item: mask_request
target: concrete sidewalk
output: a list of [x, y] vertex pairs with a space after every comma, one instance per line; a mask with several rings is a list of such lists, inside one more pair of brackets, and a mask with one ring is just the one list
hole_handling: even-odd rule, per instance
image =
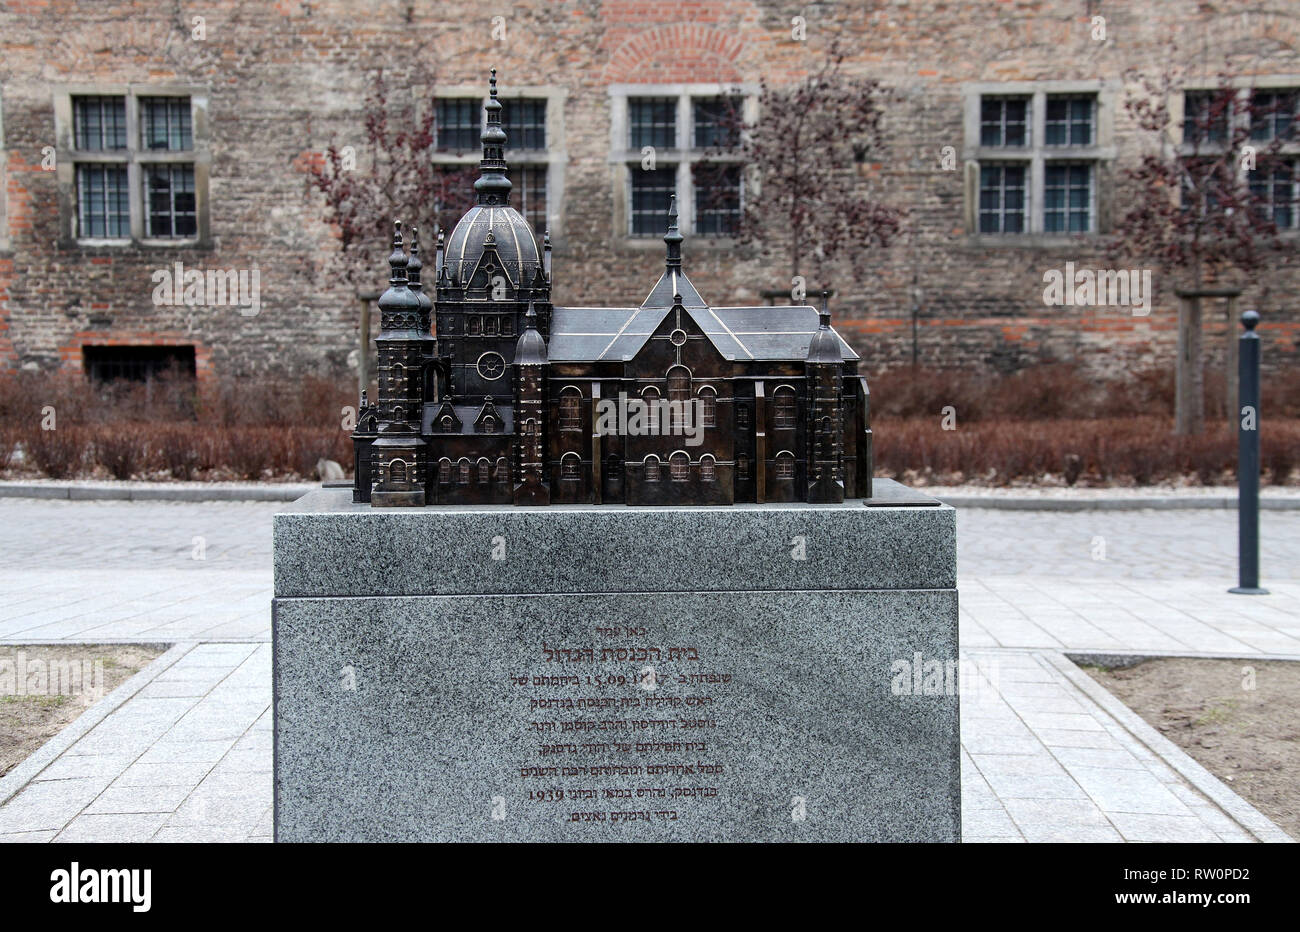
[[[1300, 659], [1300, 579], [1265, 579], [1272, 596], [1230, 596], [1222, 556], [1233, 515], [1217, 512], [1013, 515], [974, 510], [958, 513], [962, 657], [979, 671], [963, 683], [963, 840], [1286, 841], [1280, 830], [1074, 667], [1067, 652]], [[35, 566], [0, 580], [0, 643], [166, 641], [177, 645], [0, 781], [0, 840], [269, 840], [271, 794], [269, 568], [271, 504], [206, 505], [10, 501], [1, 504], [0, 525], [0, 546], [24, 542]], [[1265, 522], [1265, 565], [1300, 569], [1300, 515], [1278, 513]], [[1096, 560], [1098, 536], [1107, 541], [1107, 559]], [[195, 538], [204, 540], [204, 560], [193, 559]]]

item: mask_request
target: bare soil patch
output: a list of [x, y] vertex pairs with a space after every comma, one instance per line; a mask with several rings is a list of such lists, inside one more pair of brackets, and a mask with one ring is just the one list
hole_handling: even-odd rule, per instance
[[1300, 662], [1170, 658], [1146, 661], [1128, 668], [1106, 669], [1088, 665], [1085, 670], [1144, 719], [1292, 836], [1300, 840]]
[[165, 648], [150, 645], [0, 645], [0, 777], [7, 773], [90, 707], [161, 654]]

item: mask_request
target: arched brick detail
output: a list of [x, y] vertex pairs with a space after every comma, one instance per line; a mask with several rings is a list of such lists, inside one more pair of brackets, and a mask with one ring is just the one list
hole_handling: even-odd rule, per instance
[[102, 331], [81, 331], [75, 334], [70, 342], [59, 348], [61, 368], [65, 371], [81, 371], [83, 367], [82, 356], [82, 346], [176, 346], [193, 345], [195, 352], [195, 374], [200, 383], [205, 383], [214, 378], [211, 349], [191, 336], [166, 332], [142, 331], [115, 331], [110, 332]]
[[604, 72], [604, 79], [609, 83], [739, 82], [742, 76], [734, 63], [745, 47], [744, 41], [733, 32], [723, 31], [704, 24], [687, 23], [652, 28], [637, 33], [623, 42], [612, 54]]

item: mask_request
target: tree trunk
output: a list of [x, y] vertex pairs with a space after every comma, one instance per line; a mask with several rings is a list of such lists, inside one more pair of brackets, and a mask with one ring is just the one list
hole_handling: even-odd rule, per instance
[[1239, 339], [1236, 310], [1236, 297], [1228, 297], [1226, 301], [1226, 321], [1225, 332], [1226, 344], [1225, 362], [1226, 412], [1231, 435], [1237, 431], [1237, 420], [1239, 416], [1238, 387], [1238, 349]]
[[1175, 435], [1198, 435], [1204, 432], [1204, 372], [1202, 346], [1202, 298], [1198, 295], [1180, 296], [1176, 373]]

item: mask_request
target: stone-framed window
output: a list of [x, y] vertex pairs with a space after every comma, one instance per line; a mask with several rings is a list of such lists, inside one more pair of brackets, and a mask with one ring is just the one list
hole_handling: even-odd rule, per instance
[[1251, 175], [1250, 186], [1252, 194], [1259, 199], [1259, 209], [1281, 230], [1294, 230], [1300, 228], [1300, 159], [1294, 158], [1283, 159], [1280, 164], [1259, 168]]
[[980, 166], [979, 211], [979, 232], [984, 233], [1021, 233], [1026, 231], [1025, 217], [1027, 204], [1026, 191], [1027, 166], [1022, 163], [999, 162]]
[[1252, 141], [1265, 142], [1280, 140], [1284, 143], [1295, 142], [1300, 135], [1300, 88], [1275, 88], [1267, 90], [1256, 90], [1253, 94], [1253, 107], [1250, 137]]
[[1182, 134], [1177, 141], [1179, 153], [1186, 158], [1218, 158], [1233, 135], [1232, 129], [1247, 129], [1249, 142], [1265, 145], [1278, 144], [1278, 156], [1269, 164], [1259, 161], [1251, 169], [1244, 159], [1238, 160], [1239, 171], [1255, 197], [1259, 199], [1258, 209], [1290, 237], [1300, 231], [1300, 75], [1278, 74], [1233, 79], [1230, 85], [1236, 89], [1227, 106], [1214, 109], [1211, 104], [1222, 92], [1222, 84], [1208, 82], [1201, 86], [1188, 86], [1173, 103], [1171, 118]]
[[1183, 99], [1183, 113], [1182, 126], [1183, 142], [1188, 145], [1221, 146], [1227, 142], [1229, 125], [1233, 118], [1230, 108], [1216, 107], [1219, 90], [1186, 90]]
[[441, 152], [477, 152], [481, 145], [480, 136], [482, 129], [482, 100], [474, 97], [441, 98], [436, 101], [436, 114], [434, 126], [434, 149]]
[[1046, 245], [1072, 235], [1105, 233], [1109, 223], [1106, 185], [1115, 158], [1114, 111], [1117, 88], [1112, 82], [1094, 81], [975, 83], [963, 86], [967, 232], [993, 243], [1000, 241], [1022, 245], [1042, 240]]
[[[548, 229], [557, 245], [563, 236], [564, 170], [568, 160], [565, 144], [564, 113], [567, 90], [547, 85], [513, 89], [503, 86], [498, 90], [502, 108], [502, 124], [507, 136], [505, 155], [512, 184], [511, 204], [527, 219], [539, 240]], [[482, 154], [480, 136], [483, 124], [483, 107], [487, 100], [479, 85], [451, 86], [438, 85], [437, 92], [433, 152], [434, 165], [443, 170], [461, 170], [477, 166]]]
[[54, 104], [61, 240], [66, 244], [101, 245], [209, 246], [210, 242], [208, 183], [211, 158], [207, 116], [209, 93], [205, 87], [178, 85], [72, 85], [55, 89]]
[[610, 161], [615, 168], [614, 228], [628, 245], [653, 243], [665, 234], [670, 199], [675, 195], [682, 233], [727, 242], [737, 230], [747, 179], [738, 149], [740, 122], [752, 122], [757, 114], [757, 87], [749, 85], [697, 84], [649, 85], [610, 85], [611, 117]]

